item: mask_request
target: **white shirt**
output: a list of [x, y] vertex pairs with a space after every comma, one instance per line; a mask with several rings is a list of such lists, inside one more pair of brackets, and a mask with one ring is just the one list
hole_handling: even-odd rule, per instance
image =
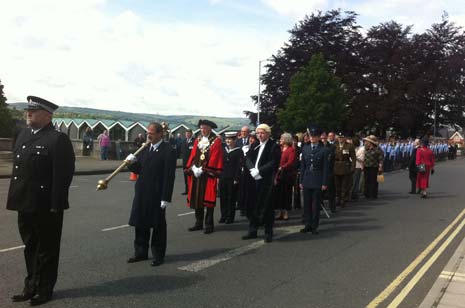
[[256, 163], [255, 164], [255, 168], [259, 169], [258, 168], [258, 164], [260, 159], [265, 146], [269, 139], [263, 142], [263, 143], [261, 142], [259, 146], [260, 147], [259, 150], [257, 157]]
[[150, 152], [154, 151], [158, 148], [161, 143], [162, 143], [163, 139], [160, 140], [160, 141], [155, 144], [151, 144]]

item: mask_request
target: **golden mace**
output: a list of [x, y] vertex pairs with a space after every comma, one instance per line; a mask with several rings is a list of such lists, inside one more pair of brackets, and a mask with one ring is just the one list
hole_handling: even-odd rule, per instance
[[[115, 176], [125, 167], [130, 164], [130, 162], [125, 160], [124, 160], [122, 164], [112, 173], [107, 177], [104, 179], [99, 180], [97, 186], [96, 190], [98, 191], [107, 189], [108, 185], [108, 184], [114, 176]], [[142, 151], [146, 146], [150, 144], [150, 142], [145, 142], [147, 143], [143, 143], [142, 146], [132, 155], [136, 155]]]

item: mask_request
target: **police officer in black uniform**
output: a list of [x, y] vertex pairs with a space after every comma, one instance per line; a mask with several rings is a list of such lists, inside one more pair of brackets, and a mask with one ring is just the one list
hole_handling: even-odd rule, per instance
[[300, 231], [304, 233], [312, 232], [314, 235], [318, 234], [318, 230], [320, 214], [320, 209], [322, 201], [322, 192], [326, 190], [328, 185], [328, 171], [329, 167], [328, 154], [328, 150], [323, 144], [319, 142], [321, 131], [317, 128], [313, 127], [307, 130], [310, 136], [310, 143], [304, 145], [302, 151], [302, 156], [300, 174], [300, 185], [303, 190], [304, 202], [304, 215], [305, 227]]
[[14, 146], [14, 153], [13, 170], [7, 200], [7, 209], [18, 211], [18, 222], [19, 232], [25, 247], [24, 253], [27, 272], [23, 292], [12, 297], [13, 302], [20, 302], [29, 300], [32, 306], [43, 304], [51, 300], [57, 277], [63, 218], [63, 211], [69, 207], [68, 198], [68, 193], [74, 172], [75, 155], [69, 138], [66, 134], [56, 131], [51, 122], [53, 112], [59, 107], [44, 99], [33, 96], [27, 96], [28, 104], [26, 108], [26, 119], [28, 127], [20, 131]]

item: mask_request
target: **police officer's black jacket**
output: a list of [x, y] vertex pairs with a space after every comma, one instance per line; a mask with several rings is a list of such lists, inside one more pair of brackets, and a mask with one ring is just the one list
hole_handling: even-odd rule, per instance
[[69, 138], [66, 134], [56, 131], [51, 123], [33, 135], [30, 128], [23, 129], [19, 134], [14, 145], [14, 156], [12, 176], [7, 201], [7, 209], [23, 212], [31, 212], [57, 210], [61, 210], [69, 208], [68, 197], [69, 187], [71, 183], [74, 172], [75, 165], [75, 157], [72, 145]]

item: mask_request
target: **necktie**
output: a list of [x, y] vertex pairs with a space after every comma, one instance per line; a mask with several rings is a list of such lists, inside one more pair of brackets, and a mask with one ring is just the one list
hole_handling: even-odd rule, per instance
[[155, 149], [156, 148], [152, 145], [151, 144], [150, 152], [153, 152]]

